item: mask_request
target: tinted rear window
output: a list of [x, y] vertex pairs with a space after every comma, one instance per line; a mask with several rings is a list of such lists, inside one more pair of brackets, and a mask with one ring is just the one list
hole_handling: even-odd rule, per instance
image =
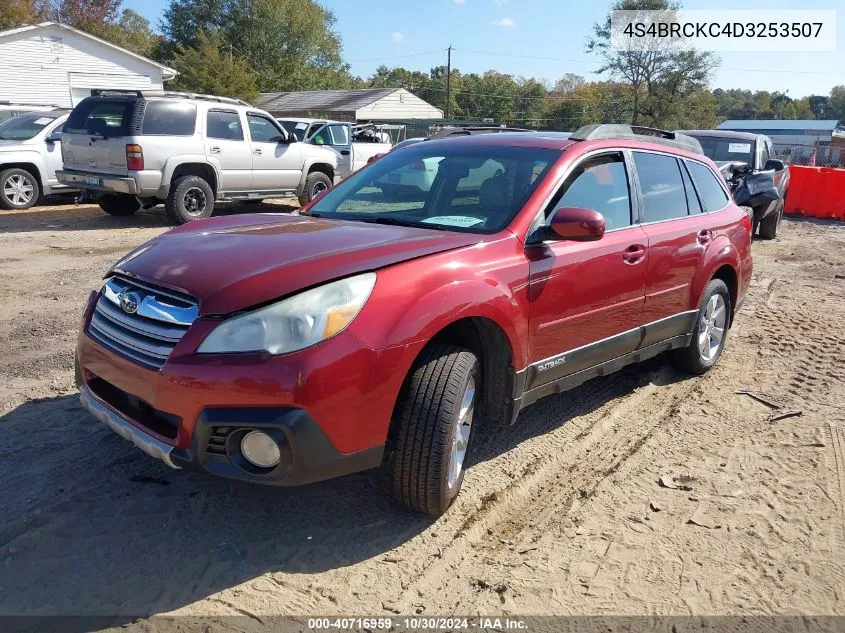
[[146, 103], [142, 128], [142, 135], [166, 135], [189, 136], [194, 135], [197, 112], [196, 104], [188, 103], [152, 100]]
[[634, 152], [634, 161], [642, 190], [644, 222], [654, 222], [679, 218], [688, 216], [686, 195], [678, 162], [674, 157], [666, 155], [648, 153]]
[[688, 167], [702, 201], [705, 211], [715, 211], [724, 208], [728, 202], [728, 198], [723, 188], [711, 170], [704, 165], [691, 161], [685, 161]]
[[87, 134], [107, 137], [122, 136], [128, 135], [129, 122], [131, 118], [131, 114], [136, 102], [128, 99], [114, 99], [90, 98], [84, 100], [72, 111], [65, 126], [64, 132], [74, 134]]

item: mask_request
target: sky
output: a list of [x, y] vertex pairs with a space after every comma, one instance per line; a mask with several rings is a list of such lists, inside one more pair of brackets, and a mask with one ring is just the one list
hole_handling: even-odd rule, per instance
[[[337, 15], [336, 30], [342, 38], [345, 59], [350, 64], [352, 73], [366, 78], [381, 64], [425, 71], [446, 61], [446, 47], [453, 46], [452, 65], [464, 73], [494, 69], [501, 72], [547, 80], [552, 83], [566, 73], [577, 73], [588, 79], [601, 79], [593, 73], [599, 66], [596, 59], [585, 52], [585, 42], [595, 22], [604, 20], [611, 0], [431, 0], [412, 2], [400, 0], [318, 0]], [[799, 7], [794, 0], [747, 0], [740, 5], [734, 0], [685, 0], [684, 9], [838, 9], [837, 52], [780, 52], [717, 53], [722, 61], [711, 83], [711, 88], [736, 88], [787, 92], [790, 97], [798, 98], [812, 94], [828, 94], [833, 86], [845, 84], [845, 0], [805, 0]], [[163, 12], [170, 0], [124, 0], [124, 7], [133, 9], [148, 18], [154, 27], [159, 24]]]

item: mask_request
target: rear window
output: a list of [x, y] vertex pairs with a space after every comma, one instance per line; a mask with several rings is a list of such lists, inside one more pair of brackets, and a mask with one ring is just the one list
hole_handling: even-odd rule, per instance
[[700, 163], [689, 161], [685, 161], [688, 167], [693, 180], [700, 195], [703, 206], [705, 211], [715, 211], [724, 208], [728, 202], [727, 194], [711, 170]]
[[197, 114], [196, 104], [179, 102], [152, 100], [146, 103], [142, 128], [142, 135], [163, 135], [190, 136], [194, 134]]
[[634, 152], [634, 161], [642, 190], [644, 221], [648, 223], [680, 218], [688, 215], [686, 193], [684, 187], [678, 162], [673, 156], [658, 154]]
[[113, 99], [89, 98], [84, 100], [73, 110], [68, 119], [64, 131], [71, 134], [87, 134], [106, 137], [126, 136], [129, 132], [129, 123], [136, 101], [128, 99]]

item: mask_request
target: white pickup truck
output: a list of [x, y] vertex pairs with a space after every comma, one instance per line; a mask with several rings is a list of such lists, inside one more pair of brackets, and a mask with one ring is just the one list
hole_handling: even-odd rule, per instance
[[58, 182], [55, 170], [62, 168], [61, 131], [68, 115], [66, 111], [54, 110], [21, 114], [0, 123], [0, 210], [26, 209], [36, 204], [41, 196], [70, 191], [70, 188]]
[[376, 155], [388, 152], [392, 146], [388, 135], [380, 132], [373, 126], [362, 126], [349, 123], [322, 119], [298, 118], [278, 118], [277, 120], [288, 133], [296, 137], [299, 141], [331, 148], [339, 153], [339, 161], [336, 174], [339, 178], [343, 178], [365, 166], [370, 158]]

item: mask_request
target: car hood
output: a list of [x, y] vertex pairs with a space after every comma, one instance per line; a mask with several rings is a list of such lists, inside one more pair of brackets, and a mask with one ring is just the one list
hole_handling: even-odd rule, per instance
[[139, 247], [115, 264], [113, 271], [180, 291], [200, 299], [200, 314], [225, 314], [265, 303], [327, 281], [362, 272], [374, 270], [400, 262], [477, 243], [486, 239], [484, 235], [276, 214], [230, 216], [197, 221], [172, 230]]

